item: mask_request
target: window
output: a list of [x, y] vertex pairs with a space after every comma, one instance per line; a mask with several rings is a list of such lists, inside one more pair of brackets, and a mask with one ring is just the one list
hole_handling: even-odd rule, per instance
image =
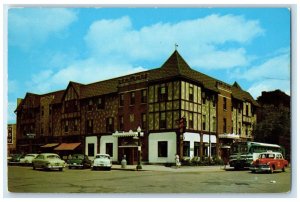
[[45, 115], [44, 114], [44, 106], [42, 106], [41, 109], [41, 116]]
[[68, 132], [68, 120], [65, 121], [65, 126], [64, 131], [67, 132]]
[[120, 94], [119, 100], [120, 104], [119, 102], [120, 106], [124, 106], [124, 94]]
[[52, 113], [52, 106], [49, 106], [49, 115], [53, 114]]
[[77, 131], [78, 129], [78, 120], [76, 118], [74, 121], [74, 131]]
[[119, 129], [120, 131], [124, 131], [124, 120], [123, 116], [119, 116]]
[[166, 128], [166, 113], [165, 112], [161, 112], [160, 115], [160, 128], [162, 129]]
[[106, 131], [109, 132], [114, 132], [114, 119], [111, 117], [110, 117], [106, 119]]
[[93, 101], [91, 100], [89, 100], [88, 107], [88, 111], [91, 111], [92, 109]]
[[190, 156], [190, 141], [183, 141], [183, 156], [188, 157]]
[[141, 103], [147, 103], [147, 90], [145, 89], [144, 90], [143, 89], [141, 93], [142, 93], [141, 99]]
[[193, 126], [193, 113], [189, 113], [189, 128], [191, 128], [192, 130]]
[[130, 114], [129, 116], [130, 118], [130, 122], [133, 123], [134, 121], [134, 114]]
[[103, 98], [98, 98], [97, 107], [97, 109], [104, 109], [105, 105], [104, 106], [105, 103]]
[[93, 133], [93, 120], [87, 120], [86, 123], [86, 127], [87, 133]]
[[249, 105], [246, 105], [246, 116], [249, 116]]
[[225, 121], [227, 121], [225, 117], [223, 120], [223, 132], [226, 133], [227, 129], [226, 131], [227, 127], [227, 122]]
[[135, 92], [131, 92], [130, 95], [130, 105], [134, 105], [135, 103]]
[[227, 98], [223, 97], [223, 109], [226, 110], [227, 108], [227, 104], [226, 99]]
[[241, 135], [241, 122], [239, 122], [238, 125], [239, 128], [238, 129], [239, 133], [237, 134]]
[[144, 113], [142, 113], [142, 124], [141, 125], [142, 129], [146, 129], [147, 126], [145, 125], [147, 124], [146, 119], [146, 114]]
[[160, 87], [158, 93], [160, 94], [158, 95], [159, 101], [166, 101], [167, 99], [167, 95], [166, 88], [164, 85]]
[[202, 130], [206, 130], [206, 115], [203, 115], [202, 118]]
[[113, 154], [113, 143], [106, 143], [106, 154], [109, 154], [112, 158]]
[[215, 96], [212, 96], [212, 99], [213, 107], [216, 107], [216, 103]]
[[213, 131], [216, 131], [216, 117], [213, 117], [212, 123], [213, 121], [212, 125], [213, 123]]
[[168, 157], [168, 142], [166, 141], [158, 141], [158, 157]]
[[95, 155], [94, 150], [94, 143], [89, 143], [88, 146], [88, 156], [94, 156]]
[[194, 142], [194, 156], [200, 156], [200, 142]]
[[189, 90], [189, 101], [193, 101], [194, 98], [193, 93], [193, 87], [194, 86], [190, 85]]

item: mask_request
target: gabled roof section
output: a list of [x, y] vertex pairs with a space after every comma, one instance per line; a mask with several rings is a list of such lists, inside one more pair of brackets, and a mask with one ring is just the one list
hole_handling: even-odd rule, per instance
[[231, 88], [232, 92], [232, 97], [239, 100], [244, 101], [248, 101], [252, 103], [252, 104], [256, 106], [261, 106], [253, 99], [254, 98], [250, 95], [251, 94], [243, 90], [237, 82], [234, 82], [234, 83]]
[[59, 90], [61, 91], [57, 91], [52, 93], [54, 97], [51, 103], [52, 104], [57, 104], [61, 103], [63, 97], [65, 92], [65, 90]]
[[40, 95], [36, 94], [34, 94], [29, 92], [27, 93], [26, 93], [25, 97], [17, 107], [15, 111], [18, 111], [24, 108], [35, 108], [39, 106], [40, 102]]
[[69, 87], [70, 88], [73, 88], [75, 92], [78, 96], [78, 98], [80, 98], [81, 86], [82, 86], [84, 85], [76, 82], [70, 81], [66, 89], [65, 91], [64, 89], [64, 93], [62, 97], [61, 98], [61, 102], [63, 102], [63, 100], [68, 92]]

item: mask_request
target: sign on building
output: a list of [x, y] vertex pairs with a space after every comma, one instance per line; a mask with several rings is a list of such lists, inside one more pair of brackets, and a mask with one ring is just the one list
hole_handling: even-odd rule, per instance
[[13, 144], [13, 129], [11, 125], [9, 125], [8, 128], [7, 143], [9, 144]]

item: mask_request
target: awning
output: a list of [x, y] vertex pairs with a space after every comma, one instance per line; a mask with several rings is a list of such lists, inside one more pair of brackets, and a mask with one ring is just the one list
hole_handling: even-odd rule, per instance
[[57, 147], [53, 149], [56, 150], [60, 150], [58, 151], [67, 150], [73, 150], [78, 147], [81, 143], [63, 143], [61, 144]]
[[233, 134], [219, 134], [218, 138], [219, 136], [219, 138], [223, 138], [226, 139], [224, 138], [231, 139], [238, 139], [241, 137], [239, 135]]
[[41, 146], [43, 148], [49, 148], [54, 147], [60, 144], [58, 143], [51, 143]]

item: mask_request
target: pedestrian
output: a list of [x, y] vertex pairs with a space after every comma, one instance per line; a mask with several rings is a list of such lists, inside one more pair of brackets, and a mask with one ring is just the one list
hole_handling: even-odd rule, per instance
[[179, 155], [177, 154], [176, 153], [175, 158], [176, 168], [179, 168], [181, 165], [179, 158]]

